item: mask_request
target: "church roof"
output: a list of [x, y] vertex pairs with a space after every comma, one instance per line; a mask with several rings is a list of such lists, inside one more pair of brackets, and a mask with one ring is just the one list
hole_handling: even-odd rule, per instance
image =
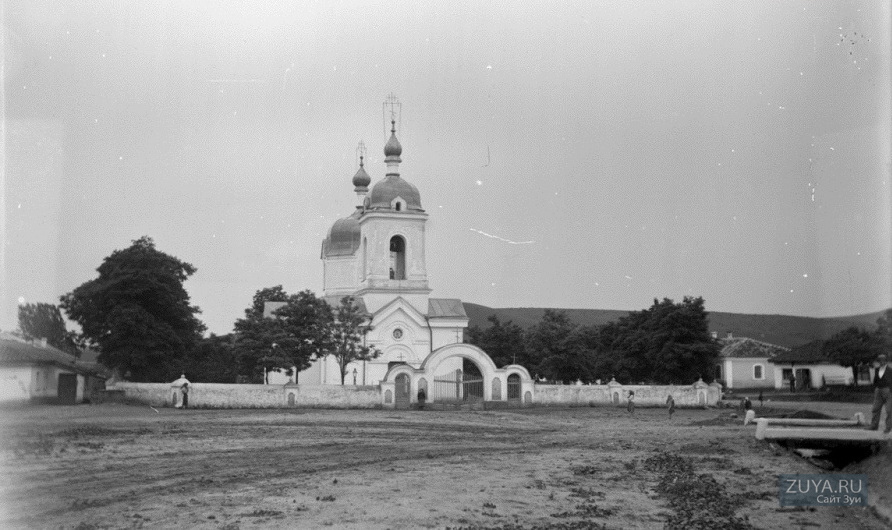
[[354, 254], [359, 247], [361, 234], [359, 221], [358, 218], [361, 212], [358, 208], [351, 216], [335, 221], [328, 233], [327, 237], [323, 240], [322, 253], [322, 257], [341, 256], [349, 256]]
[[370, 203], [369, 207], [372, 209], [381, 208], [391, 208], [391, 203], [395, 198], [400, 197], [406, 201], [406, 210], [423, 211], [420, 199], [420, 193], [416, 187], [398, 175], [388, 175], [386, 178], [376, 183], [373, 187], [370, 194]]
[[460, 299], [439, 299], [429, 298], [428, 318], [468, 318]]
[[[331, 295], [322, 297], [325, 302], [330, 306], [334, 308], [338, 307], [345, 295]], [[354, 301], [358, 307], [361, 314], [368, 315], [370, 314], [361, 296], [355, 296]]]

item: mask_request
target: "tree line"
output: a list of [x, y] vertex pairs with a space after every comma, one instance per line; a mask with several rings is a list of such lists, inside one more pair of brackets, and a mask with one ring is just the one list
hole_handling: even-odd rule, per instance
[[[29, 339], [46, 338], [49, 344], [74, 354], [87, 347], [99, 352], [97, 360], [127, 380], [139, 382], [170, 382], [182, 373], [196, 381], [226, 383], [244, 382], [262, 383], [269, 372], [280, 369], [291, 375], [310, 366], [313, 359], [326, 355], [333, 355], [341, 369], [342, 384], [348, 363], [375, 358], [380, 352], [363, 344], [366, 317], [352, 297], [344, 297], [334, 308], [309, 290], [290, 295], [279, 285], [257, 291], [243, 318], [236, 320], [233, 334], [203, 337], [206, 327], [199, 318], [200, 308], [192, 304], [183, 283], [197, 271], [192, 265], [158, 250], [150, 237], [145, 236], [132, 242], [130, 247], [112, 252], [97, 269], [99, 275], [60, 297], [60, 306], [42, 303], [19, 305], [19, 326], [23, 336]], [[68, 332], [60, 310], [81, 327], [81, 333]], [[271, 315], [264, 315], [266, 302], [280, 302]]]
[[494, 315], [488, 318], [491, 325], [485, 329], [473, 325], [468, 332], [468, 341], [487, 351], [497, 365], [520, 364], [540, 378], [563, 383], [607, 381], [614, 378], [623, 383], [640, 382], [667, 384], [688, 384], [700, 378], [710, 381], [721, 348], [708, 331], [708, 320], [703, 298], [685, 297], [679, 304], [668, 298], [656, 300], [650, 308], [635, 312], [600, 326], [574, 324], [564, 311], [547, 309], [539, 322], [525, 330], [511, 321], [503, 323]]

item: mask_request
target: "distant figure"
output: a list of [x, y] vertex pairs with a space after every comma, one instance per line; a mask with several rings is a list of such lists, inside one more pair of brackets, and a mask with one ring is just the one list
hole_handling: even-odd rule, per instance
[[763, 405], [763, 392], [760, 390], [758, 397], [758, 399], [760, 403], [760, 409]]
[[742, 406], [744, 411], [747, 411], [752, 410], [752, 405], [751, 401], [748, 396], [743, 399]]
[[892, 365], [885, 354], [879, 354], [874, 364], [876, 369], [873, 383], [874, 389], [874, 399], [872, 409], [872, 416], [870, 430], [878, 430], [883, 407], [885, 406], [886, 410], [886, 416], [884, 434], [889, 434], [892, 430]]
[[791, 374], [790, 381], [789, 379], [790, 388], [790, 392], [793, 393], [795, 392], [796, 384], [796, 380], [795, 375]]
[[389, 271], [389, 279], [395, 279], [395, 272], [393, 268], [390, 268]]
[[419, 408], [419, 410], [423, 410], [425, 406], [426, 402], [426, 393], [424, 389], [425, 388], [419, 388], [417, 396], [418, 400]]
[[747, 425], [755, 421], [755, 411], [751, 409], [747, 409], [745, 414], [744, 425]]
[[184, 409], [188, 408], [188, 394], [189, 390], [188, 383], [184, 383], [181, 388], [182, 398], [182, 408]]
[[666, 402], [668, 406], [668, 410], [670, 421], [675, 411], [675, 403], [674, 399], [670, 393], [667, 398]]
[[635, 407], [634, 398], [634, 391], [629, 391], [627, 407], [628, 412], [633, 415]]

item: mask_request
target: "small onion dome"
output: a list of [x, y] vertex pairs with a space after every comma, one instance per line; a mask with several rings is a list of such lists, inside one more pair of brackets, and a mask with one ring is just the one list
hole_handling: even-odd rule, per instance
[[322, 253], [323, 257], [340, 256], [344, 256], [353, 255], [359, 247], [360, 241], [360, 225], [358, 219], [360, 213], [358, 209], [354, 214], [349, 217], [337, 220], [330, 229], [326, 238], [323, 242]]
[[362, 165], [360, 165], [359, 169], [353, 177], [352, 182], [355, 187], [355, 191], [360, 192], [364, 192], [368, 191], [368, 187], [371, 182], [371, 178], [364, 169]]
[[418, 190], [415, 186], [403, 179], [397, 175], [389, 175], [384, 179], [376, 183], [373, 187], [370, 194], [370, 209], [377, 209], [381, 208], [390, 209], [393, 200], [399, 197], [405, 201], [407, 210], [423, 211]]
[[393, 156], [398, 157], [402, 154], [402, 149], [401, 145], [397, 139], [395, 135], [395, 121], [392, 120], [392, 125], [391, 136], [384, 148], [384, 153], [387, 158]]

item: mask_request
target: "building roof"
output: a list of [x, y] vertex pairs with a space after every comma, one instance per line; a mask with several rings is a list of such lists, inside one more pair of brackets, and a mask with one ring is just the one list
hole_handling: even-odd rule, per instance
[[322, 257], [339, 256], [350, 256], [354, 254], [359, 247], [361, 234], [359, 221], [358, 219], [361, 214], [361, 210], [357, 209], [351, 216], [335, 221], [323, 243], [322, 250]]
[[428, 318], [468, 318], [460, 299], [439, 299], [429, 298]]
[[769, 361], [775, 363], [804, 364], [812, 364], [833, 363], [827, 357], [823, 350], [824, 342], [820, 340], [816, 340], [791, 349], [776, 356]]
[[[322, 297], [327, 304], [333, 308], [337, 308], [341, 304], [341, 300], [347, 295], [330, 295]], [[369, 313], [362, 297], [360, 296], [354, 296], [354, 302], [358, 307], [359, 313], [365, 315], [369, 315]]]
[[772, 358], [790, 350], [787, 348], [745, 337], [736, 337], [732, 338], [719, 339], [719, 343], [723, 345], [720, 355], [723, 358]]
[[91, 362], [80, 362], [75, 357], [52, 346], [38, 346], [22, 340], [4, 337], [0, 337], [0, 364], [51, 364], [75, 371], [98, 374], [106, 372], [101, 366]]
[[369, 196], [370, 200], [369, 209], [390, 209], [392, 201], [399, 196], [406, 201], [406, 210], [413, 211], [423, 211], [420, 199], [420, 194], [418, 190], [414, 185], [403, 179], [398, 175], [389, 175], [384, 179], [378, 182], [373, 186]]

